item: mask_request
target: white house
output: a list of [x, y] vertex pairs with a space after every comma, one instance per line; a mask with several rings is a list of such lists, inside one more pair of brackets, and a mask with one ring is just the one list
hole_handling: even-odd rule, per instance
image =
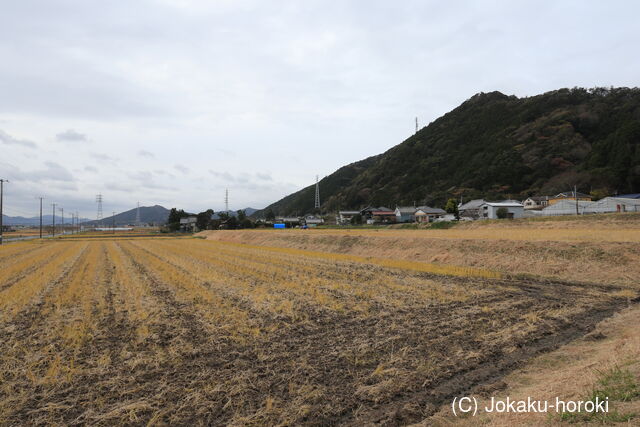
[[519, 218], [523, 217], [524, 210], [524, 206], [520, 203], [508, 202], [486, 202], [480, 206], [481, 212], [481, 218], [486, 219], [498, 219], [498, 210], [502, 208], [506, 209], [507, 213], [506, 218]]
[[522, 202], [525, 210], [540, 210], [544, 208], [549, 205], [549, 196], [531, 196]]
[[341, 210], [343, 211], [339, 211], [338, 215], [337, 220], [339, 224], [348, 224], [354, 216], [362, 214], [359, 211]]
[[416, 209], [415, 207], [396, 207], [395, 212], [396, 218], [396, 222], [401, 223], [414, 222]]
[[313, 215], [307, 215], [304, 220], [306, 225], [310, 227], [314, 227], [320, 224], [324, 223], [324, 219], [320, 217], [317, 217]]

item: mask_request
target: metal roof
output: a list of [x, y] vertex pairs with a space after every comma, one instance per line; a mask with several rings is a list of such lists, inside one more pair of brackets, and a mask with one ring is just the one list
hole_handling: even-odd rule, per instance
[[560, 193], [553, 197], [554, 198], [569, 198], [576, 197], [576, 196], [580, 198], [591, 198], [591, 196], [580, 192], [568, 191], [570, 192], [564, 192]]
[[396, 207], [396, 211], [397, 211], [401, 214], [412, 214], [418, 209], [415, 207]]
[[486, 205], [496, 207], [522, 207], [524, 206], [520, 203], [515, 203], [507, 202], [509, 203], [501, 202], [486, 202], [482, 205]]
[[439, 208], [435, 208], [427, 206], [420, 206], [416, 209], [426, 214], [446, 214], [445, 210]]
[[474, 209], [476, 209], [486, 202], [484, 199], [475, 199], [460, 205], [459, 206], [459, 210]]

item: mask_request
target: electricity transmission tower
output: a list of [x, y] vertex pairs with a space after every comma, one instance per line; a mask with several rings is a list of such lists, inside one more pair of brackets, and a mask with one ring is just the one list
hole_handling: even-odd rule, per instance
[[99, 193], [97, 196], [96, 194], [97, 211], [97, 215], [96, 219], [100, 226], [102, 226], [103, 215], [102, 204], [103, 200], [103, 196]]
[[140, 217], [140, 204], [138, 201], [137, 206], [136, 214], [135, 225], [138, 226], [139, 226], [141, 222]]
[[228, 200], [229, 202], [228, 195], [228, 189], [226, 189], [225, 192], [225, 200], [224, 198], [225, 204], [225, 211], [228, 215], [229, 211], [229, 205]]
[[319, 183], [319, 179], [318, 175], [316, 175], [316, 179], [315, 196], [315, 208], [318, 209], [320, 208], [320, 202]]
[[417, 133], [419, 129], [418, 124], [418, 117], [416, 117], [415, 120], [416, 131], [415, 132]]

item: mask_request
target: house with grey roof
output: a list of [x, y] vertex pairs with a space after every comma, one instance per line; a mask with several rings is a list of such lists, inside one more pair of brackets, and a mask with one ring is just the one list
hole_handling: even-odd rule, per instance
[[481, 206], [487, 202], [483, 199], [475, 199], [463, 204], [458, 204], [459, 216], [462, 217], [466, 217], [474, 219], [479, 219], [482, 215], [482, 211]]
[[421, 223], [426, 223], [435, 221], [435, 220], [443, 217], [446, 215], [446, 211], [442, 209], [438, 208], [434, 208], [427, 206], [421, 206], [416, 208], [416, 212], [414, 213], [415, 221]]

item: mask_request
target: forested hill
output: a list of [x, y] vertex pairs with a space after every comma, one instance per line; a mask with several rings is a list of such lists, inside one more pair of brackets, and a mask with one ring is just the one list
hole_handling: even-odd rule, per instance
[[[575, 88], [558, 90], [536, 96], [521, 98], [496, 92], [476, 94], [452, 111], [439, 118], [403, 142], [384, 153], [343, 167], [320, 181], [322, 211], [357, 208], [367, 205], [384, 205], [392, 208], [397, 204], [424, 203], [437, 206], [450, 197], [469, 199], [482, 197], [490, 199], [519, 198], [539, 194], [544, 195], [570, 190], [575, 184], [581, 192], [595, 191], [603, 194], [640, 192], [640, 88], [585, 89]], [[314, 186], [309, 186], [270, 205], [257, 215], [270, 209], [277, 214], [301, 214], [312, 211], [314, 206]]]

